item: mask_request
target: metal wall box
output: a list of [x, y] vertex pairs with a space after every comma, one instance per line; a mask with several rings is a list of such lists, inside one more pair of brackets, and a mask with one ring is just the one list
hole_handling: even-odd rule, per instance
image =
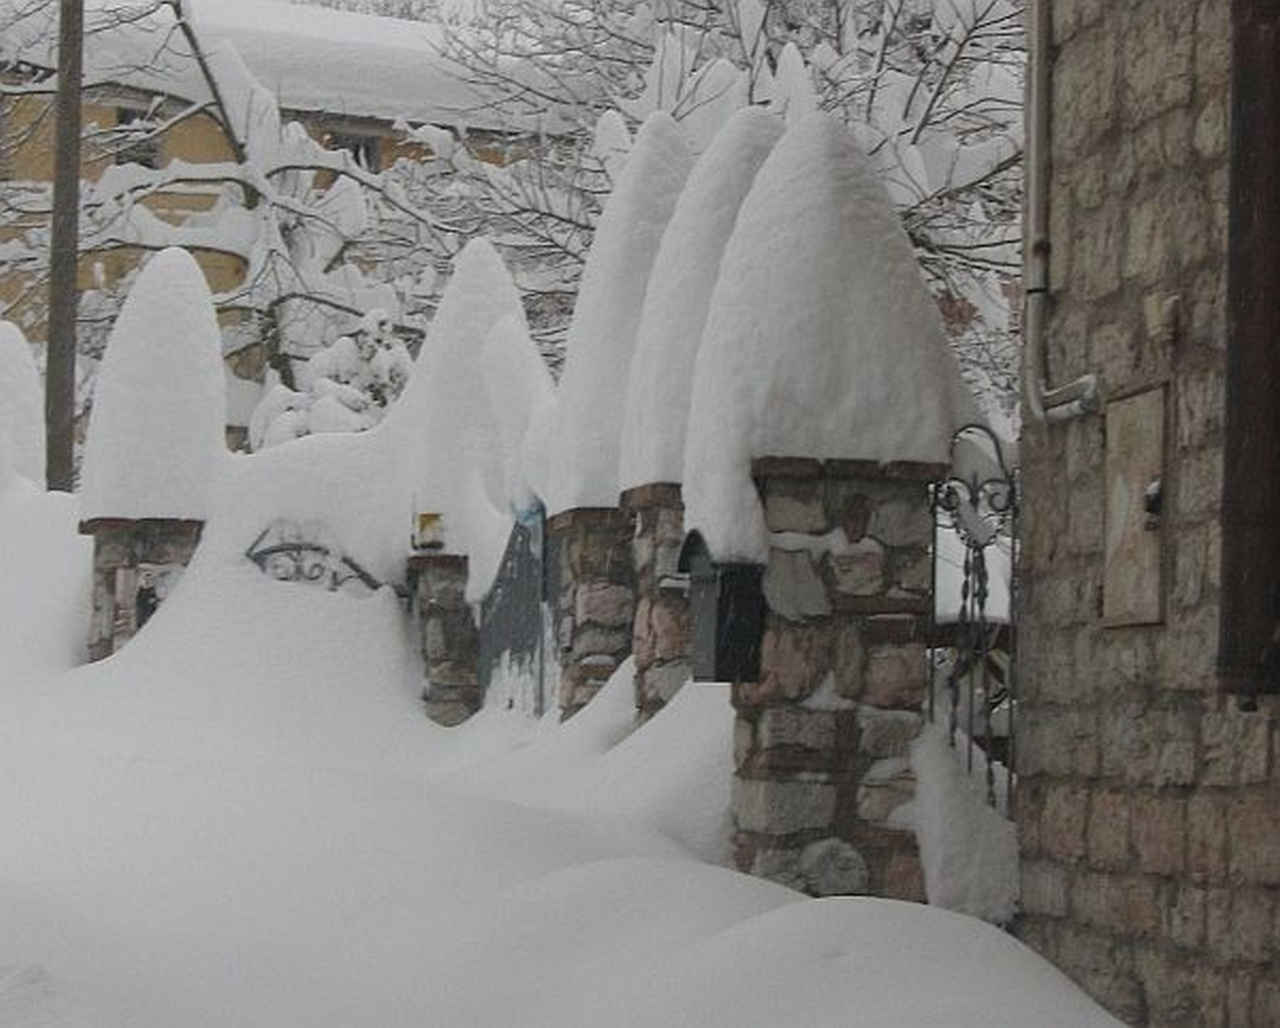
[[690, 575], [690, 605], [692, 621], [692, 667], [694, 681], [754, 682], [759, 680], [761, 642], [764, 624], [763, 566], [751, 563], [716, 563], [700, 534], [692, 532], [686, 539], [679, 558], [679, 570]]

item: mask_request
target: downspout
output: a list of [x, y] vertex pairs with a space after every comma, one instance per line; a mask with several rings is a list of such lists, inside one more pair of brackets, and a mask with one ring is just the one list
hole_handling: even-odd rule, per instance
[[1096, 411], [1101, 403], [1097, 376], [1090, 373], [1056, 389], [1048, 387], [1044, 357], [1049, 281], [1050, 236], [1049, 231], [1049, 128], [1051, 85], [1049, 53], [1051, 41], [1051, 0], [1031, 0], [1029, 5], [1028, 56], [1029, 65], [1026, 134], [1027, 221], [1024, 250], [1024, 347], [1022, 384], [1025, 411], [1037, 422], [1069, 420]]

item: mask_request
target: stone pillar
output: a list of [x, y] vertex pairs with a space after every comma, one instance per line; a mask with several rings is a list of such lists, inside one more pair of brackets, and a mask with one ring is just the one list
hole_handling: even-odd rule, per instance
[[142, 626], [171, 590], [188, 564], [200, 540], [204, 521], [184, 519], [150, 519], [94, 518], [80, 523], [79, 532], [94, 537], [93, 595], [88, 648], [90, 661], [101, 660], [119, 650]]
[[438, 723], [447, 726], [458, 725], [479, 709], [484, 701], [478, 674], [478, 632], [465, 594], [470, 560], [465, 555], [442, 553], [414, 554], [408, 561], [408, 574], [414, 606], [421, 624], [425, 679], [423, 698], [428, 716]]
[[655, 483], [624, 491], [620, 501], [621, 507], [632, 514], [635, 524], [631, 545], [636, 587], [636, 604], [631, 646], [635, 661], [635, 700], [641, 718], [645, 720], [667, 703], [690, 676], [690, 610], [687, 590], [676, 585], [675, 579], [683, 537], [683, 506], [679, 484]]
[[552, 606], [560, 673], [559, 698], [562, 720], [570, 717], [589, 702], [612, 673], [631, 652], [633, 615], [635, 607], [635, 577], [631, 552], [633, 522], [630, 513], [614, 508], [575, 508], [558, 513], [547, 521], [547, 551], [548, 601]]
[[922, 706], [927, 685], [926, 644], [931, 596], [932, 521], [926, 487], [946, 471], [939, 465], [768, 458], [752, 464], [772, 541], [763, 587], [767, 606], [759, 682], [734, 684], [735, 729], [734, 838], [737, 867], [815, 894], [860, 893], [901, 899], [924, 900], [923, 876], [907, 805], [915, 795], [908, 748], [922, 727]]

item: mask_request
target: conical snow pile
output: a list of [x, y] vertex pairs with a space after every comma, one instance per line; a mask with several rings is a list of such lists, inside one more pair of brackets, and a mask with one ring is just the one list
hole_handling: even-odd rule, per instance
[[82, 513], [85, 520], [97, 517], [204, 519], [212, 480], [225, 454], [225, 386], [221, 355], [221, 339], [209, 290], [197, 262], [184, 250], [169, 247], [152, 258], [138, 276], [110, 335], [98, 377], [85, 452], [82, 479]]
[[490, 405], [495, 414], [506, 470], [506, 497], [508, 505], [516, 511], [526, 510], [535, 502], [536, 494], [525, 466], [524, 455], [531, 424], [554, 400], [554, 385], [548, 371], [531, 339], [523, 317], [508, 315], [496, 324], [487, 337], [482, 356], [483, 378]]
[[567, 339], [567, 360], [559, 391], [548, 494], [543, 497], [549, 514], [580, 507], [612, 507], [617, 505], [621, 417], [627, 394], [627, 376], [635, 346], [647, 282], [660, 241], [692, 165], [692, 157], [679, 127], [669, 115], [659, 112], [650, 116], [640, 129], [622, 175], [603, 212], [585, 268], [573, 321]]
[[621, 491], [654, 482], [681, 482], [694, 365], [723, 253], [743, 202], [762, 163], [783, 133], [783, 120], [754, 107], [737, 111], [694, 167], [663, 236], [645, 296], [641, 324], [630, 370], [618, 474]]
[[497, 570], [512, 522], [508, 493], [509, 463], [503, 447], [503, 436], [486, 387], [482, 353], [496, 323], [511, 318], [523, 327], [524, 317], [519, 294], [501, 258], [486, 239], [469, 242], [460, 254], [406, 393], [386, 421], [387, 431], [397, 434], [396, 447], [409, 463], [405, 472], [416, 508], [445, 514], [445, 548], [471, 557], [468, 593], [483, 596]]
[[792, 125], [759, 171], [726, 249], [696, 364], [683, 477], [687, 527], [699, 529], [719, 559], [763, 560], [768, 552], [763, 517], [750, 476], [750, 460], [763, 455], [945, 463], [952, 432], [977, 415], [906, 236], [881, 184], [849, 132], [824, 114], [813, 114]]
[[12, 471], [36, 483], [43, 483], [45, 475], [45, 424], [41, 383], [30, 348], [20, 330], [10, 322], [0, 320], [0, 438], [7, 436], [9, 463]]

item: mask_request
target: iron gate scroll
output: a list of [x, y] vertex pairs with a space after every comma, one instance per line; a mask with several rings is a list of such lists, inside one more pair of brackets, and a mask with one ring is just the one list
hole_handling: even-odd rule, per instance
[[985, 777], [987, 801], [1011, 818], [1013, 812], [1016, 756], [1016, 721], [1015, 626], [1018, 529], [1018, 481], [999, 438], [987, 427], [973, 423], [960, 429], [952, 439], [950, 476], [931, 487], [934, 522], [934, 633], [930, 664], [929, 719], [935, 722], [943, 705], [950, 745], [956, 749], [963, 738], [965, 768], [973, 774], [975, 759]]

